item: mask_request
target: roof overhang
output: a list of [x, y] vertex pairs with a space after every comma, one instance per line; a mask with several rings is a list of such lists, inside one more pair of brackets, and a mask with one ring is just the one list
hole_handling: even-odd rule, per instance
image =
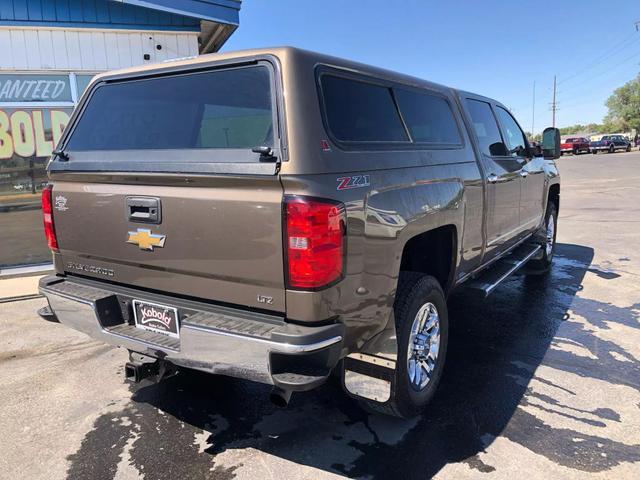
[[201, 23], [201, 32], [199, 38], [199, 47], [200, 53], [217, 52], [239, 25], [239, 11], [241, 7], [241, 0], [110, 0], [116, 2], [123, 3], [199, 19]]

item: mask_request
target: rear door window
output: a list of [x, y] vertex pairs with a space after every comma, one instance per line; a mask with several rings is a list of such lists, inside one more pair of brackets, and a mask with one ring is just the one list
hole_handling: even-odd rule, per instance
[[250, 149], [257, 146], [273, 146], [273, 116], [270, 70], [264, 66], [247, 67], [110, 83], [98, 86], [91, 96], [74, 129], [66, 146], [67, 151], [167, 150], [184, 149]]
[[481, 150], [485, 155], [492, 156], [508, 156], [507, 149], [504, 143], [495, 117], [491, 109], [489, 103], [477, 100], [467, 99], [466, 104], [479, 144]]
[[399, 107], [414, 142], [421, 143], [446, 144], [461, 145], [460, 133], [450, 105], [444, 98], [434, 95], [401, 89], [394, 90]]
[[326, 74], [321, 76], [321, 84], [328, 126], [331, 133], [338, 141], [347, 142], [409, 142], [408, 137], [396, 107], [390, 88], [361, 81]]

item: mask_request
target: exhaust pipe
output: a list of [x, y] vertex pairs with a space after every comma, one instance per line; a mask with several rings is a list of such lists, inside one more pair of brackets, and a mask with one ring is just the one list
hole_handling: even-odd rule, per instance
[[274, 387], [270, 394], [270, 399], [273, 404], [281, 408], [284, 408], [288, 406], [292, 394], [292, 390], [284, 390], [279, 387]]

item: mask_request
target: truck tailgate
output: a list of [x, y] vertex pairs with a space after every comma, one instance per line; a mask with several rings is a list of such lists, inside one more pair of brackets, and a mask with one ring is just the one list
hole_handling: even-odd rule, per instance
[[[278, 176], [261, 177], [247, 176], [240, 177], [218, 176], [199, 180], [196, 186], [175, 186], [175, 181], [157, 185], [56, 181], [53, 192], [55, 225], [60, 253], [59, 266], [66, 272], [159, 291], [222, 302], [283, 312], [285, 307], [282, 236], [282, 188]], [[146, 223], [131, 219], [130, 197], [158, 199], [160, 207], [159, 223]]]

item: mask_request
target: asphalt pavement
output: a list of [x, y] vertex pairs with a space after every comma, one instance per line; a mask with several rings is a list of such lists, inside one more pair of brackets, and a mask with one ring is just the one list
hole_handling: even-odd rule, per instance
[[101, 344], [60, 325], [44, 322], [34, 312], [45, 303], [42, 299], [0, 304], [0, 478], [59, 479], [151, 479], [374, 478], [471, 478], [638, 479], [640, 473], [640, 156], [639, 152], [604, 155], [565, 156], [557, 162], [563, 175], [557, 253], [551, 275], [541, 278], [514, 276], [484, 302], [455, 294], [450, 301], [450, 345], [442, 385], [435, 399], [423, 416], [412, 420], [401, 420], [365, 413], [332, 382], [311, 393], [295, 394], [287, 410], [269, 404], [267, 386], [196, 373], [176, 376], [161, 383], [132, 387], [122, 381], [127, 352]]

